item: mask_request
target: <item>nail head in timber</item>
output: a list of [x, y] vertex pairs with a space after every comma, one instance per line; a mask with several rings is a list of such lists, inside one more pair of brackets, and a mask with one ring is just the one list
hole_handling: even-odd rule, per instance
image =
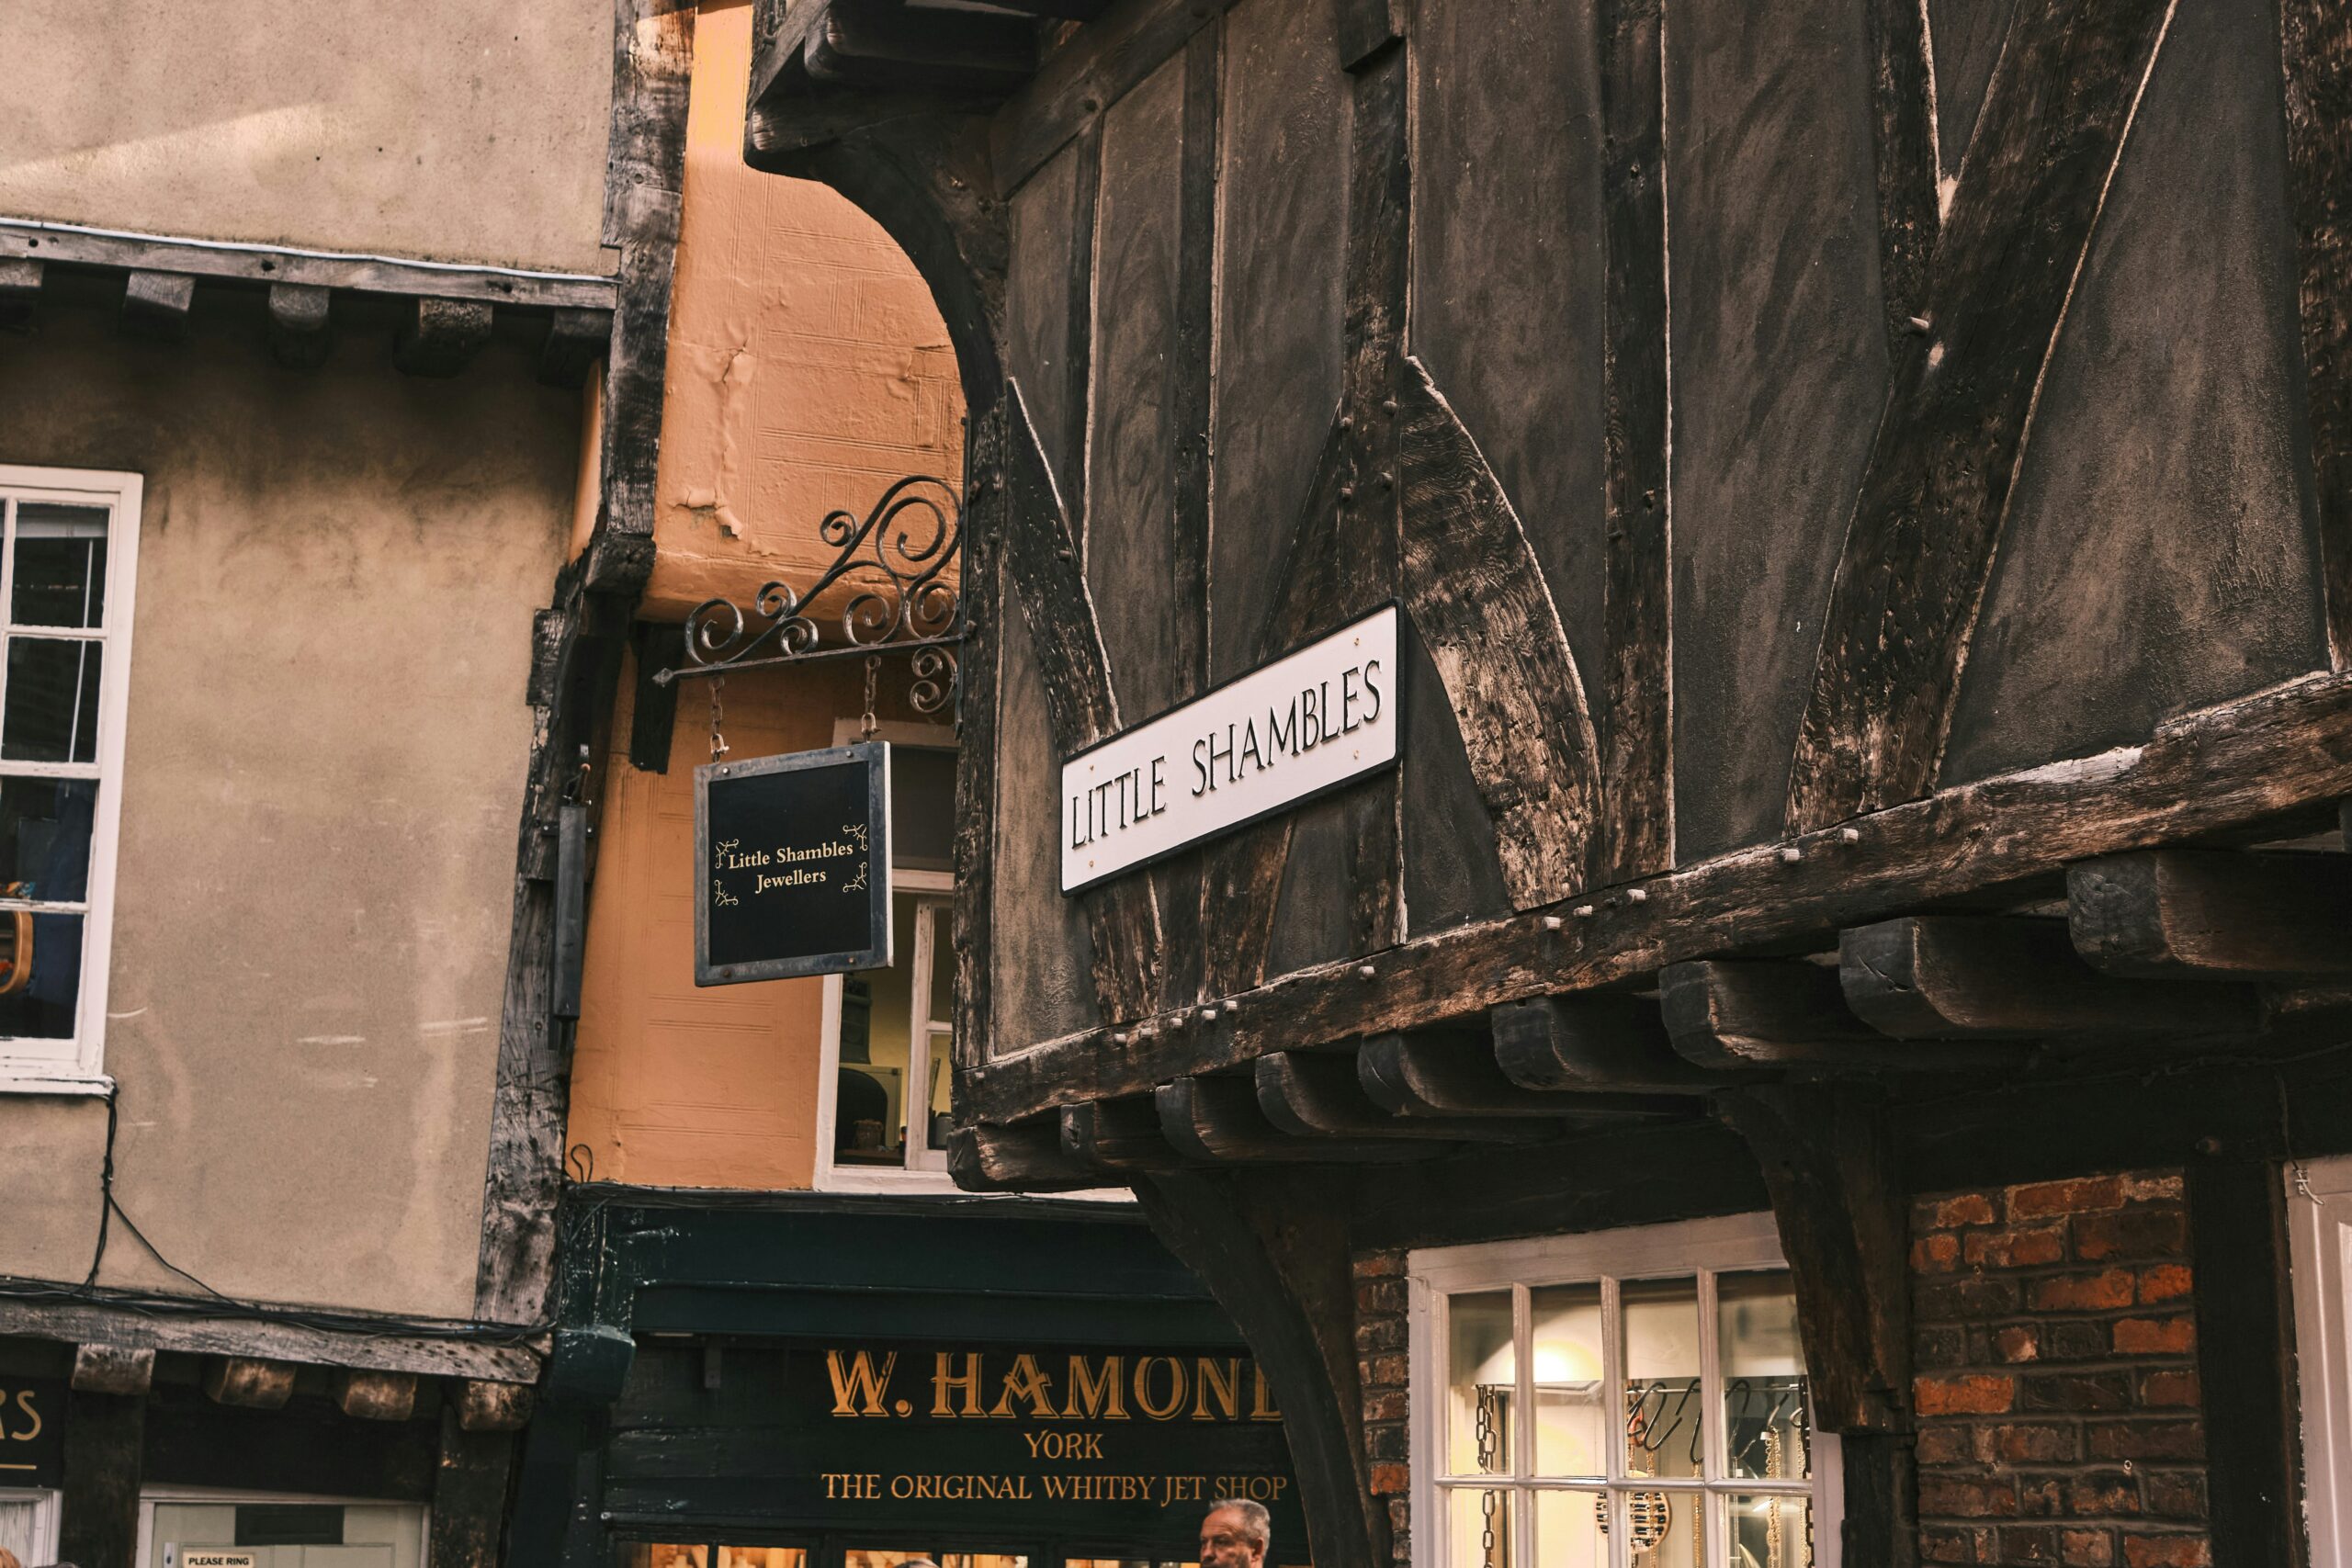
[[1393, 604], [1069, 759], [1061, 772], [1061, 888], [1070, 893], [1272, 815], [1396, 763], [1399, 726], [1397, 663], [1398, 608]]

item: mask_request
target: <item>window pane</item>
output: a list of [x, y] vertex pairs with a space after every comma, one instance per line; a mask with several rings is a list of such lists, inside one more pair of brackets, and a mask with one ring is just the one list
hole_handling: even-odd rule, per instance
[[1737, 1478], [1799, 1479], [1810, 1476], [1808, 1393], [1792, 1291], [1786, 1271], [1721, 1276], [1717, 1282], [1719, 1333], [1729, 1475]]
[[108, 508], [25, 502], [18, 509], [11, 617], [17, 624], [95, 628], [103, 625]]
[[1635, 1489], [1623, 1494], [1624, 1513], [1636, 1564], [1697, 1564], [1702, 1561], [1698, 1544], [1702, 1529], [1701, 1512], [1704, 1499], [1693, 1494]]
[[1511, 1562], [1510, 1520], [1511, 1495], [1506, 1490], [1472, 1488], [1453, 1488], [1446, 1492], [1451, 1548], [1448, 1557], [1449, 1568], [1509, 1568]]
[[1510, 1411], [1516, 1373], [1512, 1332], [1511, 1292], [1505, 1291], [1452, 1296], [1449, 1304], [1449, 1416], [1448, 1472], [1455, 1474], [1507, 1473], [1511, 1468]]
[[1729, 1500], [1730, 1526], [1729, 1568], [1810, 1568], [1814, 1559], [1809, 1505], [1804, 1496], [1735, 1495]]
[[82, 962], [83, 916], [0, 910], [0, 1038], [67, 1039], [74, 1037]]
[[87, 762], [96, 760], [97, 700], [103, 646], [90, 641], [15, 637], [9, 642], [5, 717], [0, 719], [0, 756], [12, 761]]
[[89, 855], [98, 781], [9, 777], [0, 780], [0, 897], [75, 903], [86, 897]]
[[[1603, 1473], [1606, 1425], [1602, 1417], [1601, 1378], [1602, 1307], [1599, 1284], [1537, 1288], [1531, 1292], [1532, 1354], [1536, 1404], [1535, 1466], [1537, 1474], [1598, 1477]], [[1550, 1564], [1550, 1552], [1539, 1549], [1539, 1560]]]
[[625, 1553], [626, 1568], [708, 1568], [707, 1546], [632, 1542], [626, 1545]]
[[1534, 1559], [1541, 1568], [1603, 1568], [1607, 1562], [1605, 1525], [1606, 1495], [1600, 1492], [1547, 1491], [1536, 1495]]
[[1627, 1281], [1620, 1288], [1625, 1386], [1626, 1473], [1630, 1475], [1689, 1477], [1702, 1474], [1699, 1327], [1695, 1279], [1662, 1281]]
[[900, 894], [892, 898], [895, 951], [906, 961], [892, 968], [870, 971], [845, 979], [843, 987], [840, 1068], [836, 1084], [834, 1158], [837, 1164], [898, 1166], [905, 1163], [905, 1128], [912, 998], [910, 978], [916, 899]]
[[807, 1551], [797, 1547], [732, 1547], [721, 1544], [717, 1548], [718, 1561], [717, 1568], [805, 1568]]

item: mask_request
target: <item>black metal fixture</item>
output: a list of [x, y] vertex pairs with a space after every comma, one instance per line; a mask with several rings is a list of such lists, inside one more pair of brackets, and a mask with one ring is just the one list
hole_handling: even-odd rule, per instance
[[[777, 580], [763, 584], [747, 612], [728, 598], [717, 597], [699, 604], [684, 623], [687, 664], [654, 673], [655, 682], [835, 659], [904, 653], [911, 656], [910, 703], [918, 714], [930, 715], [952, 706], [957, 691], [957, 649], [967, 635], [958, 578], [951, 573], [960, 549], [963, 516], [961, 499], [943, 479], [914, 474], [894, 481], [861, 521], [846, 509], [830, 512], [817, 526], [820, 538], [837, 549], [833, 561], [804, 590]], [[812, 612], [820, 599], [837, 587], [847, 595], [836, 615], [820, 622]]]

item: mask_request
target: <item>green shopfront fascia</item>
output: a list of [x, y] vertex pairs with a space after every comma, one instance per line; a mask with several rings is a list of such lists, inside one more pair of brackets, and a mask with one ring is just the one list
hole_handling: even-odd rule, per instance
[[1191, 1562], [1206, 1503], [1224, 1495], [1261, 1500], [1274, 1517], [1273, 1564], [1307, 1562], [1304, 1526], [1277, 1403], [1228, 1319], [1125, 1205], [1062, 1201], [660, 1193], [590, 1186], [577, 1190], [566, 1228], [566, 1297], [545, 1407], [531, 1427], [511, 1523], [509, 1559], [593, 1568], [892, 1568], [922, 1558], [946, 1568], [1092, 1568]]

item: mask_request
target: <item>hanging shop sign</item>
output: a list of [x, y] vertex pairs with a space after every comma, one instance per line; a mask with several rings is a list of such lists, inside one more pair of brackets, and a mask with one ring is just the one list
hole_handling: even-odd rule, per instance
[[1392, 604], [1071, 758], [1061, 772], [1061, 888], [1072, 892], [1272, 815], [1396, 763], [1400, 720], [1397, 668], [1398, 609]]
[[0, 1372], [0, 1487], [53, 1486], [61, 1484], [66, 1392], [64, 1381], [12, 1377]]
[[892, 963], [888, 873], [889, 748], [885, 742], [863, 742], [843, 747], [699, 767], [695, 773], [695, 848], [702, 880], [695, 906], [695, 983], [704, 986], [887, 967]]
[[872, 1342], [786, 1347], [779, 1385], [785, 1407], [775, 1437], [790, 1450], [775, 1456], [774, 1505], [793, 1515], [939, 1527], [1095, 1529], [1119, 1535], [1122, 1521], [1143, 1540], [1172, 1528], [1188, 1536], [1203, 1506], [1217, 1496], [1254, 1497], [1277, 1512], [1277, 1526], [1299, 1529], [1296, 1490], [1278, 1408], [1250, 1357], [1232, 1351]]

